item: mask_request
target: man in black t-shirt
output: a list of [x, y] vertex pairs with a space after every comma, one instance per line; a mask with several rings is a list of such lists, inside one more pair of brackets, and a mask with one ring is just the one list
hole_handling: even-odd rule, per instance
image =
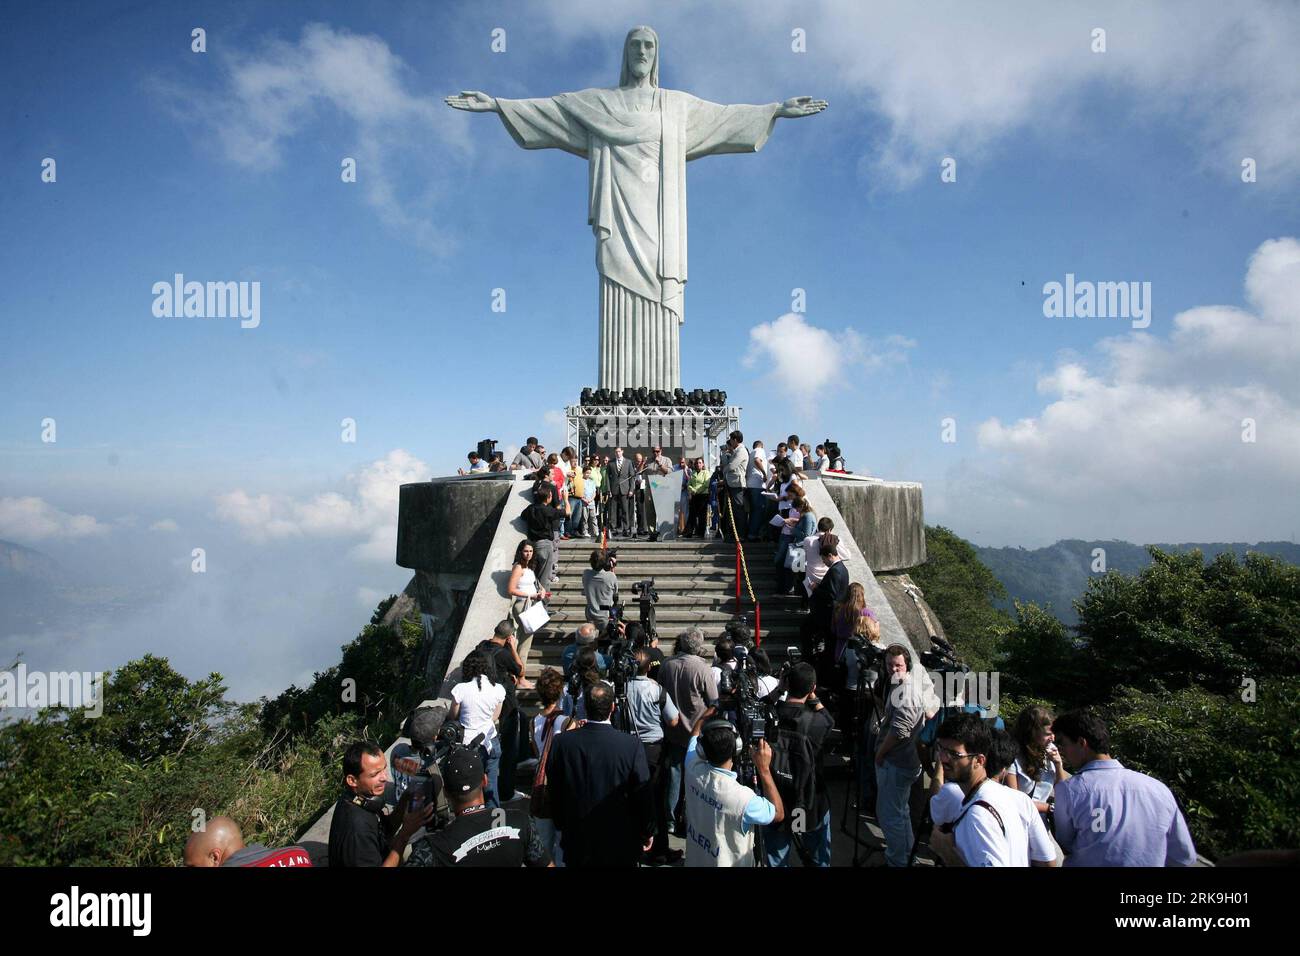
[[486, 807], [483, 792], [487, 782], [481, 758], [475, 751], [457, 747], [442, 761], [441, 772], [455, 816], [454, 822], [421, 842], [413, 852], [412, 865], [494, 867], [548, 867], [554, 865], [526, 811]]
[[344, 793], [335, 805], [329, 836], [329, 866], [334, 867], [397, 867], [412, 835], [432, 819], [435, 808], [431, 802], [417, 812], [406, 812], [409, 797], [403, 796], [396, 815], [401, 822], [396, 834], [389, 840], [379, 812], [388, 778], [384, 752], [374, 744], [356, 742], [344, 754]]
[[[831, 850], [830, 801], [823, 769], [823, 750], [827, 736], [835, 724], [831, 714], [816, 697], [816, 671], [810, 663], [803, 661], [789, 669], [775, 693], [786, 690], [786, 699], [774, 708], [775, 726], [769, 725], [769, 736], [775, 740], [780, 736], [780, 747], [789, 751], [790, 759], [787, 769], [794, 772], [792, 800], [786, 803], [785, 820], [765, 828], [764, 843], [768, 867], [789, 866], [789, 852], [792, 841], [798, 840], [801, 858], [806, 865], [829, 867]], [[795, 794], [806, 779], [811, 774], [814, 793], [811, 806], [803, 806]], [[806, 739], [810, 766], [803, 765], [802, 747], [792, 744], [791, 736]], [[778, 786], [785, 786], [778, 775]], [[782, 797], [786, 799], [787, 793], [783, 788]]]
[[556, 583], [556, 574], [558, 563], [558, 551], [555, 540], [555, 530], [564, 516], [564, 511], [552, 506], [553, 490], [549, 484], [543, 484], [538, 491], [535, 503], [524, 509], [522, 515], [527, 539], [533, 542], [536, 557], [544, 563], [540, 577], [541, 583], [544, 588]]

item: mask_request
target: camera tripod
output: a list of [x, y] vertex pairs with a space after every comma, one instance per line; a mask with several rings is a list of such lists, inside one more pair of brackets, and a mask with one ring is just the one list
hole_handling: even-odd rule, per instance
[[[879, 702], [867, 677], [868, 670], [864, 665], [859, 672], [858, 685], [854, 692], [852, 714], [847, 735], [850, 751], [850, 783], [845, 792], [843, 813], [841, 819], [841, 833], [852, 838], [854, 844], [853, 867], [862, 867], [876, 848], [860, 836], [863, 808], [861, 804], [862, 794], [866, 788], [867, 774], [875, 772], [872, 764], [863, 765], [870, 755], [866, 753], [867, 738], [865, 727], [869, 719], [874, 727], [881, 717]], [[853, 828], [849, 831], [850, 805], [852, 809]], [[863, 849], [869, 851], [864, 855], [860, 854]]]

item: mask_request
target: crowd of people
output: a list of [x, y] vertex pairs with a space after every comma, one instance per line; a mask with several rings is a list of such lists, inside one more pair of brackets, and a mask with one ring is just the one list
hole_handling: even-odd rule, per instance
[[[650, 484], [650, 478], [682, 472], [681, 491], [676, 515], [670, 518], [681, 537], [756, 540], [775, 540], [780, 534], [801, 542], [807, 535], [794, 538], [806, 508], [798, 509], [805, 470], [844, 471], [844, 461], [835, 442], [810, 447], [794, 433], [769, 456], [761, 440], [745, 448], [742, 432], [731, 433], [716, 465], [710, 467], [702, 457], [679, 457], [675, 463], [656, 445], [627, 455], [621, 446], [611, 454], [591, 454], [583, 458], [572, 446], [551, 453], [531, 435], [507, 467], [499, 455], [488, 464], [475, 451], [469, 454], [470, 467], [458, 469], [461, 475], [506, 470], [520, 472], [551, 488], [551, 504], [562, 513], [557, 520], [558, 537], [562, 540], [599, 537], [627, 539], [655, 536], [659, 523]], [[790, 523], [778, 531], [771, 528], [777, 514]]]
[[[698, 626], [680, 633], [671, 656], [660, 651], [656, 635], [629, 621], [606, 638], [592, 621], [579, 626], [562, 656], [562, 669], [545, 668], [535, 684], [541, 710], [527, 718], [516, 701], [523, 674], [512, 620], [505, 620], [458, 665], [449, 703], [418, 709], [406, 723], [410, 742], [395, 747], [389, 761], [374, 744], [355, 743], [344, 756], [343, 785], [330, 830], [329, 863], [335, 866], [789, 866], [796, 855], [805, 866], [831, 866], [833, 813], [826, 776], [828, 750], [861, 732], [860, 751], [872, 795], [870, 809], [884, 837], [884, 863], [911, 866], [923, 841], [944, 864], [958, 866], [1192, 866], [1197, 857], [1182, 813], [1167, 786], [1114, 760], [1105, 724], [1088, 710], [1055, 716], [1041, 706], [1024, 708], [1010, 731], [969, 708], [934, 709], [907, 646], [879, 646], [879, 622], [855, 593], [832, 610], [833, 625], [852, 647], [877, 646], [883, 665], [877, 675], [855, 673], [872, 703], [866, 724], [846, 735], [835, 691], [820, 689], [818, 669], [802, 659], [775, 669], [742, 622], [733, 622], [712, 643]], [[302, 859], [300, 849], [245, 848], [224, 819], [210, 834], [196, 834], [185, 854], [190, 865], [296, 865], [272, 860]], [[740, 716], [740, 697], [760, 705], [768, 723], [761, 734]], [[526, 753], [532, 781], [527, 794], [514, 795], [514, 773]], [[923, 769], [931, 777], [919, 822], [916, 806]], [[671, 834], [684, 838], [685, 851], [670, 847]], [[830, 678], [842, 685], [850, 679], [843, 668]]]
[[[536, 484], [507, 582], [511, 614], [456, 665], [448, 702], [416, 710], [391, 755], [364, 741], [347, 748], [329, 838], [331, 866], [790, 866], [793, 852], [807, 867], [832, 863], [832, 810], [825, 770], [832, 747], [857, 765], [855, 813], [867, 812], [880, 827], [886, 866], [912, 866], [923, 841], [937, 860], [955, 866], [1192, 866], [1197, 856], [1183, 815], [1167, 786], [1114, 760], [1105, 723], [1088, 710], [1056, 716], [1041, 706], [1025, 707], [1010, 730], [972, 705], [940, 706], [931, 679], [904, 643], [883, 644], [879, 617], [843, 564], [851, 559], [829, 516], [817, 517], [802, 490], [805, 463], [824, 470], [844, 467], [837, 447], [810, 449], [792, 434], [768, 461], [761, 440], [747, 448], [739, 431], [730, 434], [716, 470], [682, 460], [685, 535], [776, 541], [777, 591], [798, 591], [805, 612], [798, 646], [778, 670], [740, 619], [711, 641], [699, 626], [678, 634], [671, 657], [660, 650], [654, 628], [610, 616], [619, 602], [615, 552], [596, 546], [583, 576], [584, 618], [561, 652], [561, 669], [543, 668], [535, 685], [524, 677], [532, 635], [524, 620], [532, 605], [550, 600], [561, 538], [630, 535], [655, 523], [645, 478], [675, 468], [656, 446], [648, 456], [594, 456], [580, 463], [570, 447], [551, 455], [531, 437], [509, 467], [532, 474]], [[184, 852], [187, 866], [310, 866], [303, 848], [246, 847], [234, 822], [222, 816], [192, 837]], [[517, 693], [536, 689], [540, 710], [526, 716]], [[532, 773], [526, 801], [515, 790], [520, 766]], [[685, 851], [670, 847], [671, 834], [685, 839]], [[927, 774], [930, 800], [918, 799]]]

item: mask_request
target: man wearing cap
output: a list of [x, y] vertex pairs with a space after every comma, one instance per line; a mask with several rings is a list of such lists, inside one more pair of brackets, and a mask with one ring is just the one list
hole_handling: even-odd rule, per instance
[[449, 802], [455, 816], [453, 822], [421, 842], [419, 859], [413, 854], [412, 864], [417, 865], [472, 867], [548, 867], [554, 865], [525, 809], [487, 808], [483, 792], [487, 782], [482, 761], [477, 752], [471, 748], [455, 747], [442, 761], [440, 766]]
[[432, 760], [431, 753], [450, 709], [443, 703], [431, 706], [418, 708], [411, 714], [404, 731], [410, 742], [398, 742], [389, 753], [390, 771], [394, 786], [394, 798], [400, 801], [408, 789], [415, 787], [422, 802], [426, 801], [435, 805], [438, 824], [450, 818], [438, 766]]

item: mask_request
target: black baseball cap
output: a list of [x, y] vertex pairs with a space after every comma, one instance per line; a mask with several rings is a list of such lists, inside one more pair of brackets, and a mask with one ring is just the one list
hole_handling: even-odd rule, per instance
[[483, 762], [475, 750], [457, 747], [442, 760], [441, 773], [448, 795], [464, 795], [481, 788], [483, 784], [484, 774]]

